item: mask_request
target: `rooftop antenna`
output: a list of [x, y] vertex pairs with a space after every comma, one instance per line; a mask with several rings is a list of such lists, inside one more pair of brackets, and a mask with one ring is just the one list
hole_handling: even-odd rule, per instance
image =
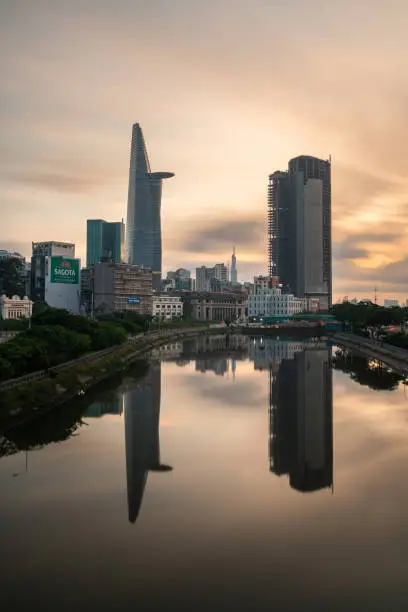
[[374, 302], [377, 306], [377, 287], [374, 287]]

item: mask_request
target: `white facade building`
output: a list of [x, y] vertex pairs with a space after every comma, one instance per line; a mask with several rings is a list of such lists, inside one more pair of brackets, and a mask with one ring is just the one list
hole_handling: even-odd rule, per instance
[[280, 288], [272, 288], [266, 289], [257, 287], [255, 293], [251, 293], [248, 297], [248, 317], [267, 316], [287, 316], [289, 317], [302, 312], [307, 308], [307, 301], [303, 298], [298, 298], [291, 294], [283, 294]]
[[164, 320], [181, 319], [183, 315], [183, 303], [181, 297], [177, 297], [169, 295], [153, 295], [153, 316]]
[[58, 256], [45, 257], [44, 299], [44, 301], [51, 307], [65, 309], [74, 314], [80, 314], [80, 267], [80, 259]]
[[31, 318], [32, 312], [33, 303], [26, 295], [22, 299], [16, 295], [11, 298], [9, 298], [4, 295], [0, 297], [0, 308], [1, 316], [4, 320], [9, 319]]
[[399, 304], [398, 299], [394, 298], [390, 298], [392, 299], [385, 299], [384, 302], [384, 307], [388, 308], [393, 307], [399, 307]]

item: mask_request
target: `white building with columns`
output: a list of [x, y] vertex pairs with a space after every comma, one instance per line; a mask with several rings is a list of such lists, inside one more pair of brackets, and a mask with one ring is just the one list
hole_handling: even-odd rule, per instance
[[255, 292], [248, 295], [248, 317], [271, 316], [291, 317], [308, 309], [307, 301], [303, 298], [298, 298], [291, 294], [284, 294], [278, 286], [274, 288], [257, 288]]
[[0, 310], [1, 316], [4, 320], [9, 319], [31, 318], [32, 312], [33, 303], [26, 295], [22, 299], [16, 295], [9, 299], [5, 294], [0, 297]]

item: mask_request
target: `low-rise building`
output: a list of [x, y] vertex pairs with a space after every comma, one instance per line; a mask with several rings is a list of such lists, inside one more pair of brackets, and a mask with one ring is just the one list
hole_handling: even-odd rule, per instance
[[255, 293], [248, 295], [248, 317], [269, 316], [289, 317], [302, 312], [308, 307], [304, 298], [298, 298], [291, 294], [283, 294], [280, 288], [257, 288]]
[[184, 305], [184, 313], [186, 317], [204, 321], [235, 321], [242, 316], [246, 314], [246, 302], [247, 296], [241, 293], [223, 292], [194, 292], [181, 295]]
[[266, 290], [274, 288], [280, 288], [279, 282], [279, 278], [275, 276], [264, 276], [260, 275], [255, 277], [254, 276], [254, 281], [252, 291], [255, 293]]
[[92, 290], [92, 312], [103, 314], [107, 313], [129, 311], [144, 314], [152, 314], [152, 270], [135, 265], [112, 262], [101, 262], [92, 267], [90, 283]]
[[181, 319], [183, 315], [183, 303], [181, 297], [164, 294], [159, 295], [154, 295], [152, 300], [153, 308], [153, 316], [163, 320]]
[[3, 294], [0, 298], [0, 308], [1, 316], [4, 320], [9, 319], [31, 318], [32, 312], [33, 303], [26, 295], [22, 298], [15, 295], [10, 298]]
[[25, 262], [25, 257], [19, 253], [19, 252], [14, 249], [0, 249], [0, 260], [13, 259], [19, 259], [20, 261]]
[[395, 307], [399, 307], [399, 302], [397, 298], [393, 298], [389, 299], [384, 299], [384, 307], [389, 308]]

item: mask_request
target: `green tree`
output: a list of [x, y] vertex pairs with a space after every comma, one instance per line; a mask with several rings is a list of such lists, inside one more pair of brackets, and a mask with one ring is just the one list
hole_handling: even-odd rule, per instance
[[98, 323], [98, 327], [92, 339], [92, 348], [95, 350], [99, 350], [123, 343], [126, 339], [127, 335], [126, 331], [120, 326], [112, 322], [104, 321]]
[[17, 295], [21, 297], [25, 295], [24, 269], [24, 263], [20, 258], [9, 258], [0, 260], [0, 295], [4, 294], [10, 297], [14, 295]]

